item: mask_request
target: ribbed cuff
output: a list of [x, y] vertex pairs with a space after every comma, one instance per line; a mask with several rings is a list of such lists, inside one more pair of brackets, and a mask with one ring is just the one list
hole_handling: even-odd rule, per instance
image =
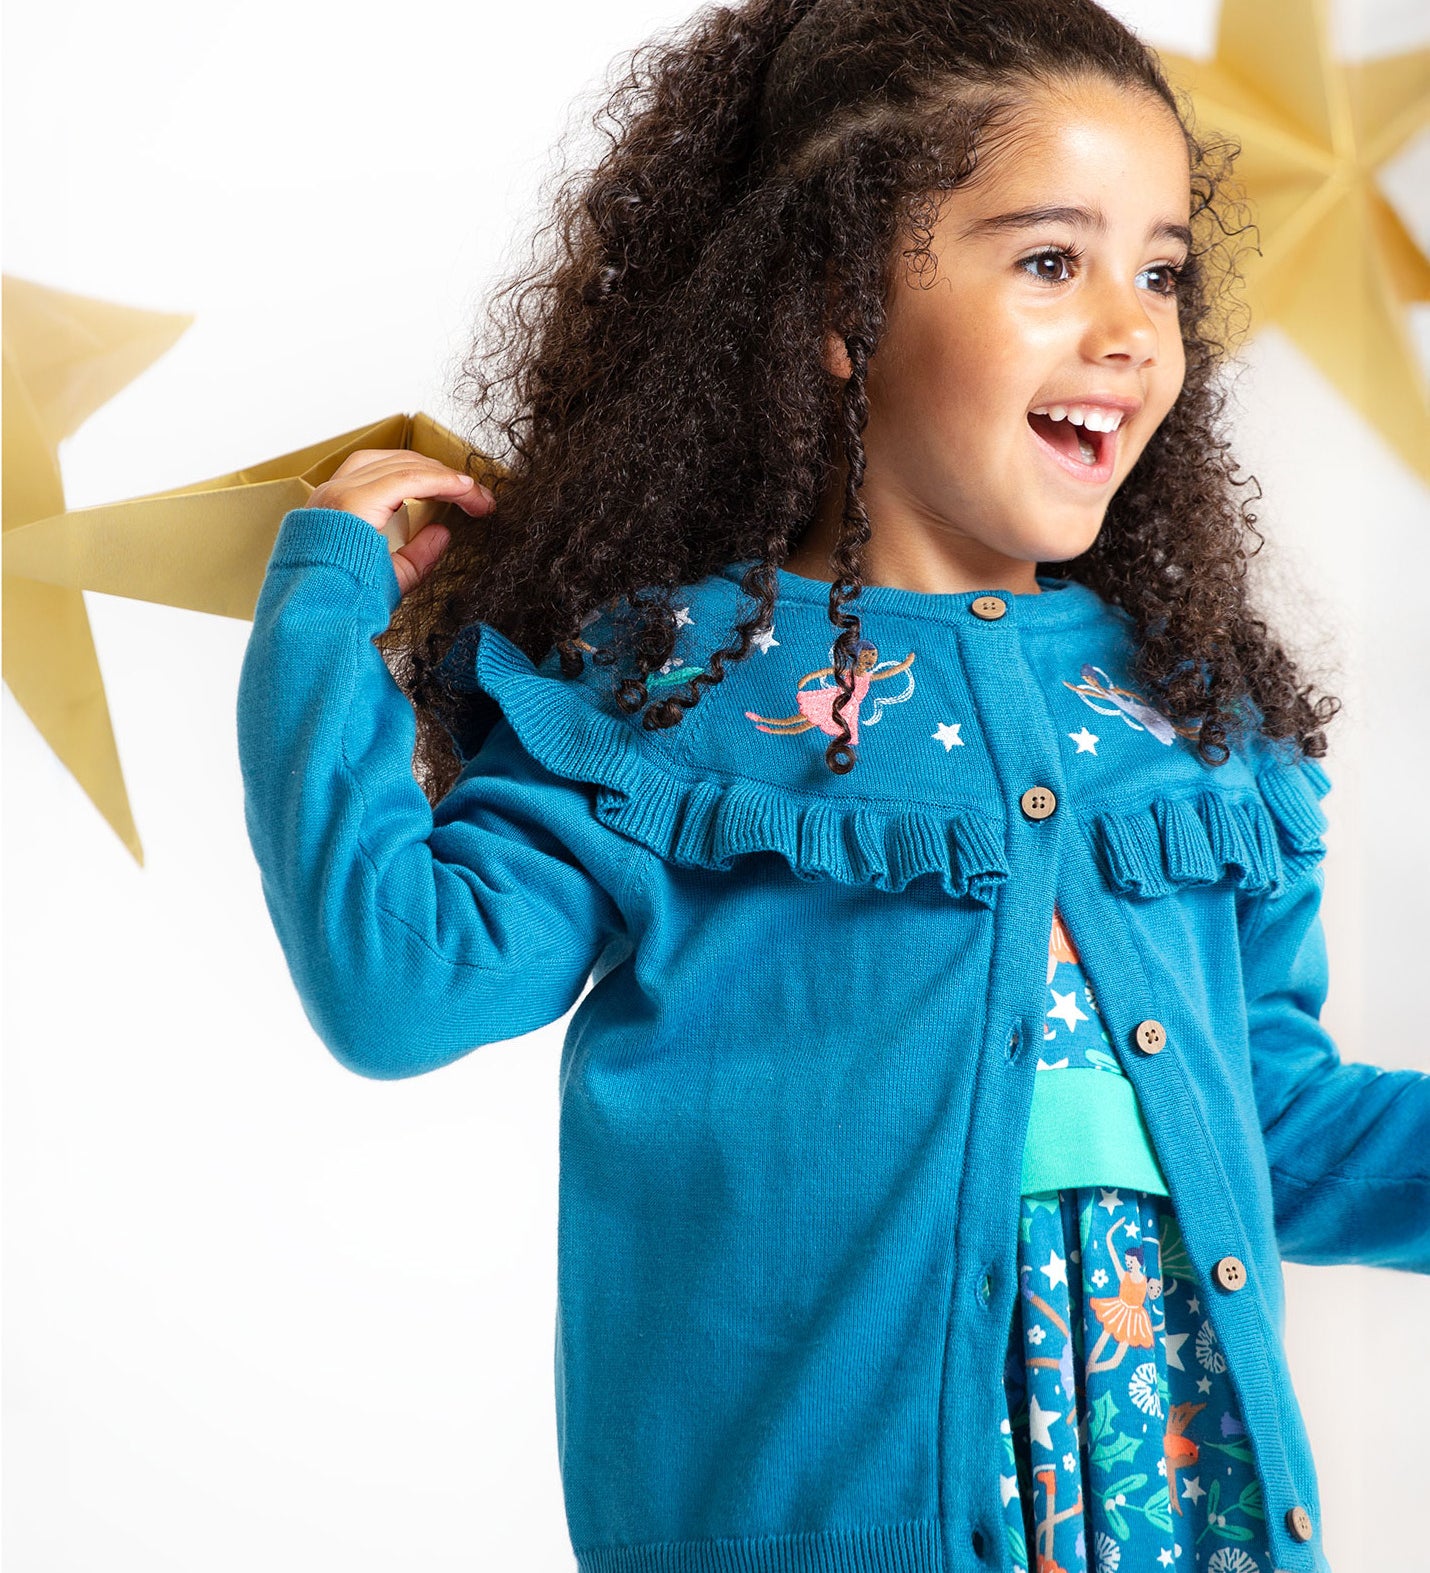
[[280, 524], [268, 563], [269, 570], [307, 566], [329, 566], [344, 569], [383, 600], [389, 611], [395, 609], [402, 597], [386, 537], [364, 518], [345, 510], [301, 506], [287, 512]]

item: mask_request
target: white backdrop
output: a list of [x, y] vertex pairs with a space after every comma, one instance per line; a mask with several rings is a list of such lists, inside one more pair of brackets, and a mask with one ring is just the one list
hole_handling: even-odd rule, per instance
[[[272, 931], [244, 830], [233, 709], [248, 624], [88, 593], [117, 743], [148, 862], [139, 869], [4, 690], [4, 1552], [14, 1573], [236, 1573], [240, 1570], [571, 1569], [556, 1455], [553, 1381], [559, 1024], [404, 1083], [369, 1082], [342, 1070], [307, 1026]], [[695, 8], [688, 0], [554, 0], [531, 6], [249, 0], [241, 9], [141, 0], [29, 0], [4, 10], [4, 269], [49, 285], [198, 319], [167, 355], [91, 419], [61, 452], [69, 506], [81, 507], [201, 480], [405, 408], [456, 424], [445, 393], [485, 292], [524, 252], [556, 136], [594, 110], [609, 63]], [[1326, 912], [1333, 982], [1326, 1016], [1346, 1058], [1430, 1069], [1423, 1008], [1430, 817], [1426, 812], [1428, 493], [1286, 340], [1270, 329], [1245, 352], [1239, 458], [1263, 483], [1264, 559], [1288, 608], [1287, 636], [1347, 707], [1331, 736]], [[1288, 1267], [1288, 1347], [1322, 1480], [1325, 1546], [1338, 1573], [1422, 1564], [1430, 1279], [1374, 1269]], [[1430, 41], [1420, 0], [1340, 1], [1333, 21], [1343, 56], [1360, 57]], [[1155, 44], [1209, 53], [1216, 0], [1123, 0], [1114, 8]], [[1385, 184], [1423, 246], [1430, 242], [1430, 136], [1399, 157]], [[1428, 309], [1415, 327], [1429, 361]]]

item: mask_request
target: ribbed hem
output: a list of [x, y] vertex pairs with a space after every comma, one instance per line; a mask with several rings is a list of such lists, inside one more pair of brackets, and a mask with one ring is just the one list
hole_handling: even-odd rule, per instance
[[269, 559], [268, 569], [308, 566], [328, 566], [342, 569], [384, 598], [390, 611], [401, 601], [401, 594], [387, 539], [366, 520], [345, 510], [303, 507], [290, 510], [281, 521]]
[[943, 1573], [944, 1565], [936, 1521], [924, 1520], [875, 1527], [756, 1538], [717, 1539], [576, 1548], [578, 1573]]

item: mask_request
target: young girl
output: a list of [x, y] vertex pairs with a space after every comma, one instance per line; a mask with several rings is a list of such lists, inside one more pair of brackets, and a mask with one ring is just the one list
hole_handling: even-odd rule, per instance
[[[1430, 1270], [1430, 1076], [1343, 1062], [1318, 1020], [1328, 985], [1320, 915], [1325, 733], [1337, 701], [1311, 692], [1248, 599], [1251, 525], [1220, 428], [1218, 306], [1234, 278], [1223, 176], [1145, 46], [1091, 0], [745, 0], [652, 49], [613, 100], [613, 147], [560, 201], [562, 253], [525, 282], [495, 378], [477, 375], [471, 405], [507, 439], [491, 488], [412, 452], [356, 452], [280, 525], [243, 667], [238, 718], [248, 826], [276, 929], [313, 1028], [344, 1066], [374, 1079], [419, 1075], [574, 1011], [562, 1057], [556, 1415], [567, 1518], [581, 1573], [861, 1570], [1325, 1570], [1316, 1474], [1283, 1350], [1283, 1259]], [[457, 505], [390, 553], [404, 499]]]

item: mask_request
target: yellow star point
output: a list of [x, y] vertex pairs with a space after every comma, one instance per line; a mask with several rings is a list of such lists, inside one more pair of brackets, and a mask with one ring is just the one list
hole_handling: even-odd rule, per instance
[[1332, 58], [1327, 0], [1224, 0], [1214, 58], [1200, 62], [1159, 49], [1170, 82], [1191, 96], [1200, 137], [1219, 132], [1241, 144], [1233, 176], [1250, 203], [1262, 254], [1240, 253], [1252, 331], [1274, 322], [1413, 470], [1430, 482], [1430, 391], [1409, 324], [1408, 304], [1430, 300], [1430, 263], [1379, 188], [1376, 174], [1430, 118], [1430, 50], [1421, 49], [1350, 65]]
[[3, 596], [3, 676], [23, 709], [141, 866], [143, 853], [127, 797], [101, 675], [81, 588], [12, 574], [8, 547], [14, 531], [64, 511], [58, 444], [156, 359], [189, 327], [193, 317], [116, 306], [7, 275], [3, 278], [3, 532], [6, 551], [0, 592]]
[[[251, 618], [280, 521], [357, 449], [409, 448], [455, 468], [469, 467], [467, 445], [425, 414], [399, 414], [230, 474], [169, 491], [86, 509], [66, 511], [57, 445], [173, 344], [193, 318], [123, 307], [5, 275], [3, 286], [3, 677], [32, 722], [140, 865], [144, 857], [127, 795], [83, 594], [85, 589], [236, 618]], [[406, 540], [442, 509], [414, 499], [396, 533]]]

